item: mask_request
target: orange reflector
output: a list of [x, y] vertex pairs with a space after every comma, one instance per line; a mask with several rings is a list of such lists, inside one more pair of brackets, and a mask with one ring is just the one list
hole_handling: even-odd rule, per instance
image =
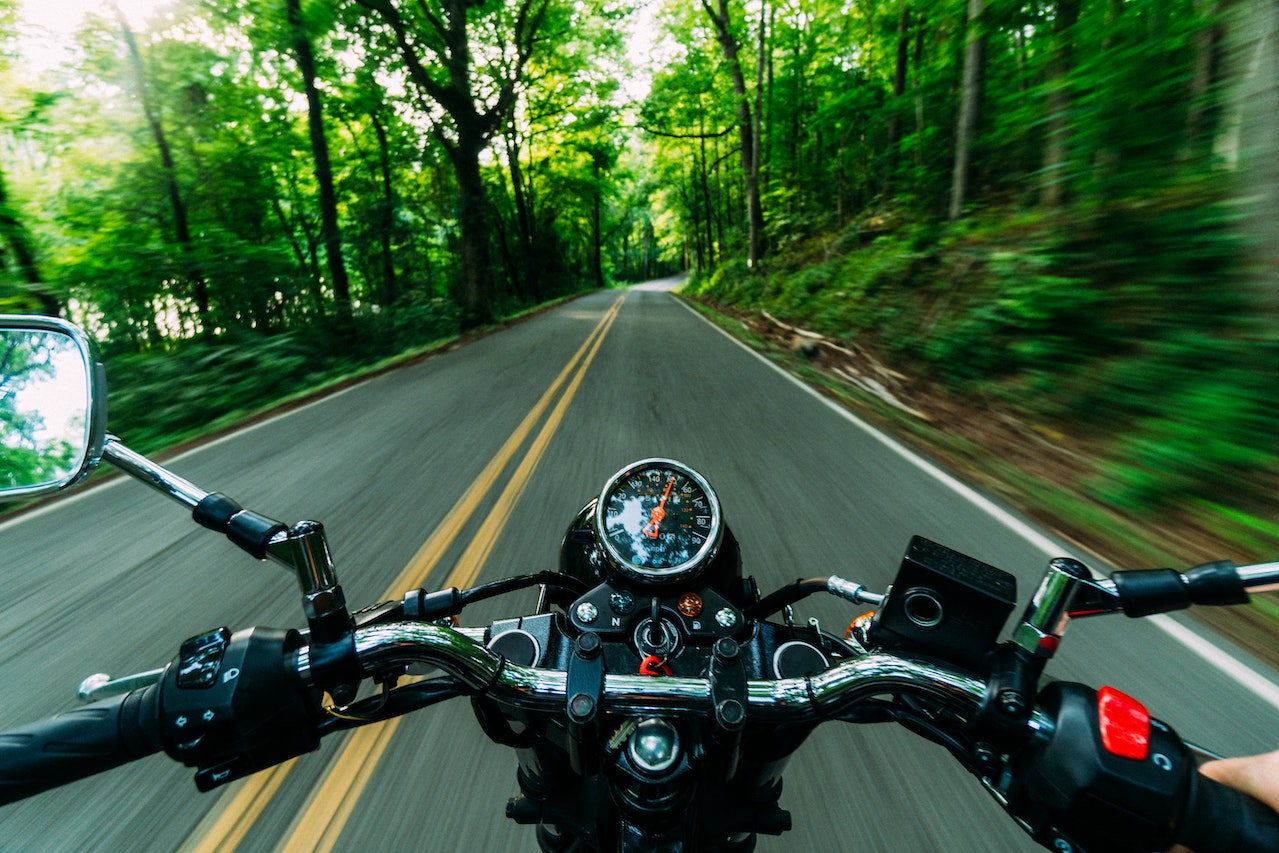
[[844, 635], [844, 639], [849, 639], [854, 630], [871, 620], [874, 616], [876, 611], [871, 610], [864, 613], [852, 620], [849, 625]]
[[680, 596], [677, 602], [677, 609], [684, 617], [693, 618], [697, 616], [702, 612], [704, 605], [703, 601], [700, 596], [695, 593], [689, 592]]

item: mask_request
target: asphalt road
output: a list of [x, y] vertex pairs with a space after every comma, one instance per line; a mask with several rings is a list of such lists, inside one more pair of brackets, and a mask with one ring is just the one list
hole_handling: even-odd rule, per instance
[[[1024, 603], [1049, 556], [1067, 551], [878, 437], [703, 321], [660, 287], [589, 295], [506, 330], [205, 446], [170, 463], [180, 475], [276, 518], [323, 520], [349, 600], [364, 604], [384, 595], [493, 458], [508, 463], [424, 583], [440, 587], [488, 518], [501, 519], [499, 492], [537, 462], [481, 568], [480, 581], [555, 566], [558, 543], [571, 516], [613, 472], [632, 460], [657, 455], [679, 458], [703, 472], [716, 488], [742, 546], [745, 566], [766, 590], [801, 576], [836, 572], [878, 589], [889, 583], [910, 535], [921, 534], [1015, 573]], [[221, 839], [224, 849], [330, 849], [536, 850], [530, 831], [503, 818], [505, 799], [516, 792], [513, 757], [485, 740], [462, 702], [405, 717], [372, 760], [335, 737], [263, 786], [264, 775], [200, 796], [186, 770], [159, 756], [2, 809], [0, 850], [194, 850]], [[99, 671], [122, 674], [163, 664], [184, 638], [219, 625], [296, 625], [300, 620], [295, 582], [276, 566], [255, 563], [224, 540], [195, 526], [180, 508], [135, 482], [120, 480], [78, 494], [0, 528], [0, 730], [67, 708], [81, 677]], [[894, 728], [828, 724], [793, 758], [781, 804], [793, 812], [795, 830], [779, 839], [762, 839], [760, 850], [867, 851], [1019, 851], [1035, 849], [943, 751]], [[1279, 708], [1154, 624], [1116, 617], [1073, 624], [1051, 674], [1128, 691], [1187, 736], [1230, 754], [1274, 745]], [[549, 411], [509, 458], [499, 450], [622, 296], [618, 313], [576, 386], [569, 377]], [[466, 614], [471, 625], [533, 609], [532, 596], [514, 596]], [[855, 613], [829, 600], [797, 608], [838, 629]], [[1248, 673], [1264, 673], [1261, 690], [1275, 696], [1274, 673], [1213, 638]], [[307, 810], [309, 799], [329, 774], [347, 796]], [[127, 442], [128, 424], [111, 425]]]

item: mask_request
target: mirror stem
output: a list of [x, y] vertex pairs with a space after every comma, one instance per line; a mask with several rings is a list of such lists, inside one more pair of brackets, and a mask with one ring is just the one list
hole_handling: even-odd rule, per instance
[[103, 458], [136, 479], [140, 480], [163, 494], [193, 510], [209, 493], [126, 447], [114, 436], [108, 435], [103, 450]]

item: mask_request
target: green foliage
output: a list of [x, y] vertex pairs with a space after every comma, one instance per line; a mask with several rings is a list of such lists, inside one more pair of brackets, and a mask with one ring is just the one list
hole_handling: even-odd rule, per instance
[[110, 421], [126, 431], [130, 444], [144, 451], [157, 449], [251, 412], [280, 403], [282, 393], [304, 393], [315, 387], [376, 364], [392, 355], [456, 337], [459, 327], [459, 312], [455, 304], [434, 298], [390, 311], [356, 315], [349, 323], [330, 318], [288, 332], [266, 336], [241, 332], [214, 342], [188, 341], [171, 351], [119, 352], [108, 356], [106, 364], [110, 382]]
[[1118, 376], [1117, 388], [1125, 385], [1144, 402], [1145, 411], [1118, 440], [1113, 459], [1098, 487], [1104, 498], [1126, 509], [1163, 507], [1192, 498], [1223, 501], [1228, 504], [1262, 494], [1263, 472], [1274, 472], [1279, 454], [1279, 436], [1273, 428], [1273, 413], [1279, 405], [1279, 391], [1272, 379], [1279, 364], [1279, 344], [1188, 335], [1160, 343]]
[[[136, 26], [137, 63], [114, 14], [88, 16], [71, 62], [46, 76], [47, 91], [15, 69], [0, 94], [0, 134], [13, 137], [0, 150], [0, 173], [10, 174], [21, 205], [0, 200], [0, 299], [8, 309], [35, 310], [43, 299], [14, 268], [5, 241], [20, 228], [31, 234], [38, 266], [28, 276], [49, 281], [76, 317], [94, 326], [113, 351], [143, 351], [193, 337], [239, 339], [244, 331], [277, 333], [328, 320], [349, 310], [335, 304], [320, 226], [318, 187], [307, 125], [308, 112], [283, 2], [212, 0], [172, 4], [163, 20]], [[620, 63], [628, 4], [533, 3], [535, 16], [517, 24], [519, 2], [481, 3], [468, 13], [469, 41], [477, 59], [472, 88], [482, 112], [491, 109], [497, 138], [514, 140], [527, 169], [520, 180], [530, 205], [520, 220], [499, 201], [493, 211], [506, 225], [487, 238], [507, 261], [495, 267], [497, 313], [601, 282], [615, 253], [609, 242], [631, 210], [613, 204], [620, 191], [610, 175], [621, 141], [616, 131], [617, 83], [608, 63]], [[302, 11], [314, 49], [355, 315], [388, 318], [458, 300], [462, 276], [460, 195], [448, 147], [457, 137], [406, 79], [403, 59], [363, 6], [305, 2]], [[486, 187], [502, 187], [510, 176], [510, 160], [499, 150], [481, 166]], [[508, 36], [517, 27], [540, 36], [524, 45], [529, 57], [514, 57]], [[0, 2], [0, 47], [7, 48], [12, 4]]]
[[266, 402], [281, 388], [304, 387], [320, 378], [322, 362], [315, 351], [295, 335], [284, 335], [257, 341], [241, 341], [233, 345], [192, 342], [177, 353], [123, 353], [108, 359], [107, 368], [111, 379], [109, 405], [111, 422], [128, 431], [130, 442], [142, 448], [162, 446], [168, 441], [194, 434], [230, 414], [250, 411]]
[[869, 214], [840, 232], [810, 238], [760, 272], [731, 263], [700, 279], [698, 293], [720, 302], [763, 311], [834, 338], [872, 341], [902, 369], [931, 375], [958, 393], [989, 398], [1063, 431], [1083, 432], [1105, 447], [1105, 464], [1089, 486], [1095, 496], [1127, 511], [1150, 511], [1194, 499], [1230, 506], [1265, 498], [1266, 485], [1279, 470], [1279, 441], [1270, 417], [1279, 405], [1279, 345], [1253, 334], [1250, 293], [1242, 277], [1240, 245], [1219, 178], [1186, 181], [1134, 199], [1054, 214], [996, 211], [942, 227], [921, 224], [891, 208]]
[[[693, 270], [693, 288], [712, 299], [766, 311], [839, 340], [869, 340], [902, 365], [966, 394], [987, 395], [1045, 418], [1108, 434], [1114, 472], [1097, 487], [1123, 507], [1148, 506], [1175, 492], [1212, 502], [1226, 490], [1247, 491], [1247, 471], [1272, 468], [1274, 449], [1259, 417], [1275, 400], [1260, 377], [1276, 373], [1273, 348], [1250, 346], [1255, 296], [1243, 280], [1233, 188], [1218, 153], [1229, 149], [1233, 113], [1225, 107], [1226, 38], [1213, 4], [1182, 0], [1081, 3], [1072, 22], [1068, 3], [986, 4], [983, 96], [966, 218], [947, 223], [968, 28], [965, 2], [728, 1], [758, 141], [767, 256], [755, 269], [740, 260], [748, 231], [738, 106], [722, 48], [700, 4], [669, 0], [658, 12], [657, 67], [635, 68], [625, 39], [637, 2], [535, 4], [539, 37], [518, 54], [518, 0], [487, 0], [467, 6], [476, 118], [484, 121], [480, 175], [497, 314], [578, 289]], [[416, 87], [384, 20], [363, 4], [301, 3], [316, 59], [352, 301], [336, 306], [320, 224], [306, 109], [282, 1], [234, 0], [177, 3], [162, 24], [138, 29], [140, 77], [114, 16], [90, 17], [71, 63], [37, 82], [11, 61], [14, 2], [0, 0], [0, 169], [10, 189], [0, 201], [0, 310], [34, 310], [56, 298], [101, 337], [120, 381], [113, 402], [126, 413], [161, 415], [153, 440], [269, 399], [270, 384], [314, 381], [456, 331], [464, 270], [458, 118], [429, 93], [449, 83], [449, 49], [422, 13], [435, 3], [399, 4], [428, 65]], [[629, 104], [630, 84], [652, 74], [643, 103]], [[188, 220], [189, 241], [178, 239], [178, 208]], [[161, 155], [155, 123], [167, 138], [168, 164]]]
[[[968, 272], [977, 284], [957, 294], [957, 299], [917, 342], [919, 355], [947, 380], [961, 384], [1005, 376], [1028, 370], [1056, 369], [1083, 360], [1102, 337], [1098, 328], [1105, 296], [1086, 281], [1053, 272], [1061, 266], [1053, 255], [1023, 250], [1000, 249], [980, 252], [975, 260], [986, 268]], [[970, 252], [963, 259], [974, 259]]]

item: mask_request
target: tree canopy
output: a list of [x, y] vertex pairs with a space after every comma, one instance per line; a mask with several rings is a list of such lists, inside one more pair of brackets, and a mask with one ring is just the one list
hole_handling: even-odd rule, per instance
[[508, 307], [585, 287], [686, 268], [709, 272], [736, 256], [755, 266], [802, 237], [892, 206], [922, 220], [1008, 205], [1044, 210], [1121, 207], [1237, 166], [1239, 113], [1230, 103], [1229, 20], [1213, 0], [1062, 0], [1018, 3], [812, 0], [710, 0], [648, 4], [653, 27], [639, 34], [639, 0], [345, 0], [175, 0], [140, 26], [109, 10], [85, 20], [69, 61], [35, 76], [13, 60], [21, 46], [15, 0], [0, 2], [0, 135], [0, 238], [5, 306], [71, 310], [121, 347], [144, 350], [189, 337], [278, 332], [304, 324], [435, 309], [477, 323]]
[[[1279, 61], [1273, 61], [1276, 4], [1186, 0], [450, 0], [172, 0], [143, 21], [126, 19], [108, 2], [81, 23], [66, 59], [54, 67], [30, 64], [18, 0], [0, 0], [0, 310], [64, 313], [88, 328], [112, 358], [150, 365], [148, 379], [115, 381], [116, 411], [168, 414], [182, 428], [204, 424], [250, 397], [245, 382], [311, 381], [332, 368], [332, 353], [368, 362], [560, 295], [685, 271], [705, 297], [751, 309], [763, 308], [841, 341], [870, 343], [899, 365], [1000, 405], [1034, 399], [1034, 417], [1108, 432], [1116, 456], [1105, 491], [1123, 505], [1190, 491], [1206, 501], [1248, 492], [1279, 455], [1267, 416], [1279, 402], [1266, 377], [1279, 367], [1275, 223], [1279, 221]], [[218, 367], [225, 406], [184, 378], [199, 365]], [[182, 361], [147, 358], [180, 350]]]

